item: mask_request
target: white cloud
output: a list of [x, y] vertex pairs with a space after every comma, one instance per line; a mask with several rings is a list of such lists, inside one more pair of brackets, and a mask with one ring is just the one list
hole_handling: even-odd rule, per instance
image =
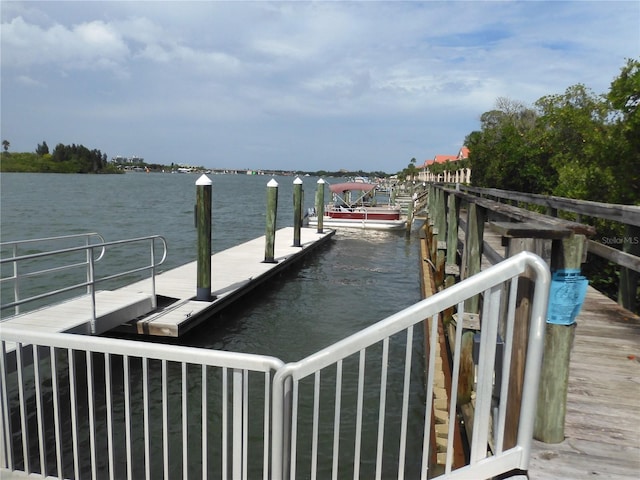
[[[286, 145], [294, 135], [297, 143], [319, 152], [317, 131], [322, 130], [327, 138], [351, 139], [379, 152], [397, 148], [399, 158], [428, 157], [462, 141], [482, 112], [492, 108], [497, 97], [509, 97], [529, 104], [544, 95], [563, 92], [569, 85], [584, 83], [598, 93], [604, 92], [626, 58], [638, 56], [640, 7], [630, 2], [287, 2], [39, 2], [16, 4], [2, 11], [2, 60], [3, 93], [25, 109], [34, 101], [20, 90], [46, 83], [52, 112], [55, 104], [78, 106], [67, 110], [66, 129], [79, 129], [87, 119], [74, 112], [88, 111], [96, 128], [118, 134], [120, 118], [135, 122], [141, 148], [158, 149], [142, 156], [149, 158], [165, 155], [156, 132], [171, 130], [206, 131], [213, 124], [257, 139], [255, 145]], [[232, 135], [219, 137], [220, 148], [233, 152]], [[46, 131], [52, 119], [34, 118], [29, 125], [41, 124], [35, 131]], [[421, 145], [425, 152], [401, 152], [408, 146]], [[198, 149], [201, 144], [195, 134], [186, 148]], [[397, 139], [397, 146], [377, 143], [384, 137]], [[32, 131], [24, 125], [15, 125], [16, 132]], [[3, 102], [3, 116], [14, 104]], [[370, 128], [389, 129], [388, 136]], [[339, 128], [348, 123], [349, 135]], [[333, 147], [352, 151], [346, 144]]]
[[3, 65], [9, 67], [27, 67], [31, 65], [60, 64], [74, 68], [112, 68], [125, 62], [129, 52], [125, 43], [118, 33], [110, 26], [100, 21], [92, 21], [70, 27], [66, 27], [58, 24], [48, 28], [42, 28], [36, 25], [26, 23], [22, 17], [17, 17], [2, 26], [3, 55], [2, 60]]

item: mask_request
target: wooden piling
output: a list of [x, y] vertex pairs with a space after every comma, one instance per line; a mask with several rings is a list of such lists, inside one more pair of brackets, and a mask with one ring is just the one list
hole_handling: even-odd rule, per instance
[[[546, 443], [561, 443], [564, 439], [564, 434], [569, 375], [570, 356], [575, 336], [576, 324], [564, 325], [547, 323], [545, 333], [545, 345], [541, 370], [540, 384], [537, 409], [534, 430], [534, 438]], [[553, 272], [562, 269], [580, 270], [587, 238], [583, 235], [572, 235], [571, 237], [555, 242], [551, 268]]]
[[211, 301], [211, 240], [212, 222], [211, 218], [212, 188], [212, 182], [204, 173], [196, 182], [196, 217], [197, 239], [197, 273], [196, 296], [196, 301]]
[[323, 233], [324, 202], [324, 188], [325, 182], [322, 178], [317, 181], [316, 198], [315, 206], [317, 218], [318, 218], [317, 225], [317, 233]]
[[266, 225], [265, 242], [265, 254], [264, 263], [278, 263], [274, 258], [275, 237], [277, 210], [278, 186], [276, 179], [271, 179], [267, 185]]
[[293, 183], [293, 192], [294, 214], [294, 232], [293, 247], [301, 247], [300, 238], [302, 220], [302, 191], [303, 181], [297, 176]]
[[[464, 279], [480, 272], [483, 249], [483, 244], [484, 226], [486, 214], [484, 208], [478, 206], [474, 203], [470, 203], [468, 207], [467, 220], [465, 236], [465, 258], [466, 264], [464, 267]], [[479, 296], [477, 295], [465, 301], [465, 311], [472, 313], [479, 313]]]

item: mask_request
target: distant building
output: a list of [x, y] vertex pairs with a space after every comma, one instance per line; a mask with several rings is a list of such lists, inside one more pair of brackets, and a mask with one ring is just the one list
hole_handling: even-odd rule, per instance
[[[471, 169], [466, 167], [461, 167], [456, 163], [469, 157], [469, 149], [464, 145], [459, 151], [457, 155], [447, 155], [439, 154], [435, 155], [433, 159], [426, 160], [423, 165], [419, 167], [418, 181], [429, 182], [460, 183], [469, 184], [471, 180]], [[444, 168], [434, 168], [435, 165], [444, 165]]]
[[114, 157], [110, 160], [114, 163], [119, 164], [143, 164], [144, 162], [144, 158], [140, 157], [138, 157], [135, 155], [128, 157], [124, 157], [119, 155]]

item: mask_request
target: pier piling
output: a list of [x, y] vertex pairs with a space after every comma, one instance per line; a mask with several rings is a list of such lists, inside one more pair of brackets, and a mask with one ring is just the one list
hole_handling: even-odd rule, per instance
[[302, 189], [303, 181], [297, 176], [293, 183], [293, 192], [294, 214], [294, 234], [293, 247], [301, 247], [300, 234], [302, 222], [302, 196], [303, 192]]
[[196, 218], [197, 240], [197, 285], [196, 300], [201, 301], [211, 301], [211, 240], [212, 222], [211, 218], [212, 190], [212, 182], [204, 173], [196, 182]]
[[324, 206], [324, 188], [325, 182], [322, 178], [317, 181], [316, 200], [316, 205], [315, 207], [318, 220], [317, 223], [317, 233], [323, 233], [323, 228]]
[[275, 237], [277, 212], [278, 184], [275, 179], [271, 179], [267, 185], [266, 223], [265, 244], [265, 254], [264, 263], [276, 263], [274, 256]]

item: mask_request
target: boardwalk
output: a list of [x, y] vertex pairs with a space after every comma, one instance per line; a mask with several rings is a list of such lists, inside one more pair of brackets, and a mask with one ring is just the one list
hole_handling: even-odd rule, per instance
[[[575, 341], [571, 355], [569, 385], [565, 426], [565, 440], [558, 444], [550, 444], [534, 441], [528, 475], [531, 480], [603, 478], [617, 480], [640, 478], [640, 318], [620, 306], [593, 288], [589, 288], [586, 300], [578, 317]], [[483, 239], [500, 255], [505, 255], [498, 236], [487, 223]], [[483, 257], [483, 269], [492, 264], [487, 257]]]

